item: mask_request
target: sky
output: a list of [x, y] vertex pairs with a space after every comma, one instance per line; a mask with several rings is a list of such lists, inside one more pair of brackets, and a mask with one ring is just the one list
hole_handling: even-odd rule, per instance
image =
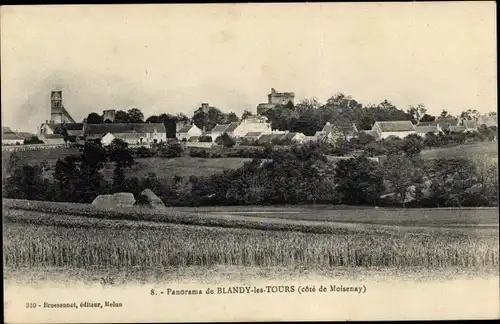
[[63, 105], [78, 122], [90, 113], [110, 109], [140, 108], [146, 116], [163, 113], [183, 113], [190, 116], [203, 101], [226, 112], [256, 111], [257, 104], [266, 101], [271, 88], [285, 92], [296, 92], [296, 102], [306, 98], [315, 98], [322, 102], [339, 92], [351, 96], [363, 104], [378, 104], [386, 98], [402, 110], [423, 102], [431, 114], [438, 114], [444, 109], [455, 115], [468, 108], [484, 112], [497, 111], [496, 54], [496, 2], [458, 2], [408, 3], [368, 3], [220, 4], [197, 5], [193, 4], [22, 6], [2, 6], [0, 10], [2, 125], [21, 131], [36, 132], [37, 127], [50, 117], [50, 90], [63, 90]]

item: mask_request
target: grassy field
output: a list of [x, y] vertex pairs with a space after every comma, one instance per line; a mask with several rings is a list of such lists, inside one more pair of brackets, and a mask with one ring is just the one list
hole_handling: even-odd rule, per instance
[[[205, 176], [220, 172], [226, 169], [236, 169], [242, 167], [244, 163], [252, 159], [238, 158], [195, 158], [187, 156], [171, 159], [165, 158], [139, 158], [135, 159], [136, 163], [131, 169], [127, 176], [133, 177], [134, 176], [141, 178], [150, 172], [155, 172], [158, 178], [172, 178], [176, 175], [183, 177], [194, 175], [197, 176]], [[104, 176], [111, 178], [114, 166], [110, 164], [103, 170]]]
[[[82, 204], [72, 208], [68, 203], [42, 212], [44, 203], [13, 201], [4, 201], [4, 255], [6, 276], [35, 269], [39, 275], [48, 269], [70, 269], [77, 273], [81, 270], [95, 269], [95, 275], [114, 278], [112, 273], [129, 273], [141, 269], [150, 274], [195, 269], [213, 271], [214, 267], [241, 267], [251, 269], [284, 269], [289, 273], [309, 271], [338, 273], [342, 272], [385, 271], [396, 273], [416, 271], [434, 273], [438, 271], [454, 272], [458, 269], [479, 275], [497, 270], [499, 264], [498, 227], [486, 228], [479, 226], [460, 228], [444, 226], [395, 226], [386, 224], [397, 224], [395, 217], [379, 218], [379, 224], [352, 223], [348, 226], [331, 221], [299, 220], [258, 216], [226, 215], [188, 211], [168, 210], [155, 213], [128, 213], [124, 210], [104, 213], [95, 209], [86, 210]], [[436, 223], [449, 224], [449, 216], [433, 215], [430, 209], [426, 215]], [[456, 219], [454, 223], [467, 224], [478, 214], [469, 209], [469, 217]], [[473, 223], [478, 225], [495, 221], [490, 217], [479, 216]]]
[[[26, 163], [31, 164], [38, 163], [45, 160], [51, 165], [56, 165], [57, 159], [66, 157], [66, 156], [79, 154], [78, 148], [53, 148], [55, 149], [36, 150], [15, 152], [16, 155], [20, 156], [22, 160]], [[2, 164], [6, 164], [13, 152], [2, 152]]]
[[[176, 175], [181, 176], [200, 175], [210, 175], [216, 173], [221, 172], [225, 169], [236, 169], [240, 167], [247, 161], [252, 159], [238, 158], [194, 158], [187, 156], [172, 159], [164, 158], [136, 158], [137, 163], [127, 175], [132, 177], [136, 176], [140, 178], [149, 172], [153, 172], [157, 174], [158, 178], [171, 178]], [[486, 156], [494, 158], [498, 158], [498, 147], [496, 142], [490, 143], [484, 143], [472, 144], [460, 146], [427, 150], [422, 151], [421, 156], [426, 159], [443, 158], [472, 158], [480, 156]], [[51, 166], [55, 166], [57, 159], [74, 154], [78, 154], [78, 150], [74, 148], [66, 148], [62, 149], [58, 149], [18, 152], [18, 153], [26, 163], [33, 164], [46, 160]], [[103, 172], [107, 178], [111, 178], [113, 167], [110, 163], [104, 168]], [[7, 165], [7, 161], [12, 153], [8, 152], [2, 152], [2, 161], [3, 165]]]
[[486, 156], [494, 158], [498, 158], [498, 142], [485, 142], [483, 143], [479, 143], [449, 147], [445, 148], [438, 148], [429, 150], [425, 150], [421, 152], [421, 156], [426, 159], [445, 158], [474, 158], [478, 156]]

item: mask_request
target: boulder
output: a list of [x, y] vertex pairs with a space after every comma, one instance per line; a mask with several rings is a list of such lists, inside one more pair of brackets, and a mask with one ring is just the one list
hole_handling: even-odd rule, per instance
[[139, 195], [138, 199], [138, 203], [143, 206], [146, 206], [154, 208], [161, 208], [165, 207], [164, 203], [163, 202], [153, 191], [149, 189], [144, 189]]
[[118, 193], [111, 195], [100, 195], [93, 200], [92, 205], [99, 207], [109, 208], [122, 207], [131, 207], [134, 205], [135, 201], [134, 195], [131, 193]]
[[116, 193], [113, 195], [115, 203], [117, 207], [132, 207], [135, 203], [136, 200], [135, 199], [133, 194], [131, 193]]

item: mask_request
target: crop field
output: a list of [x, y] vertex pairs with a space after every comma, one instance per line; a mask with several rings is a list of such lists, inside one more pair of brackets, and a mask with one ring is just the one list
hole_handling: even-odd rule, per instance
[[232, 217], [200, 212], [176, 211], [166, 211], [148, 214], [144, 212], [131, 213], [120, 209], [114, 213], [95, 210], [85, 211], [85, 206], [79, 205], [70, 210], [69, 204], [41, 211], [44, 207], [36, 203], [27, 206], [18, 201], [4, 201], [4, 262], [7, 276], [21, 269], [94, 269], [98, 272], [126, 272], [130, 269], [211, 269], [218, 267], [268, 268], [287, 269], [292, 272], [298, 269], [315, 269], [319, 271], [344, 269], [385, 269], [396, 272], [416, 269], [433, 271], [453, 269], [463, 269], [472, 271], [478, 275], [484, 271], [497, 271], [499, 263], [498, 228], [483, 228], [479, 226], [464, 228], [437, 226], [425, 227], [376, 225], [359, 223], [348, 226], [334, 222], [239, 216]]
[[[241, 207], [171, 207], [161, 210], [142, 209], [138, 207], [134, 208], [125, 208], [103, 209], [87, 204], [63, 203], [9, 199], [3, 199], [3, 206], [8, 210], [16, 210], [89, 217], [102, 219], [119, 220], [147, 221], [178, 224], [275, 230], [289, 230], [309, 232], [327, 232], [330, 227], [341, 224], [357, 224], [385, 226], [454, 227], [464, 227], [469, 226], [498, 228], [499, 219], [498, 208], [452, 208], [430, 209], [419, 208], [411, 209], [385, 208], [360, 208], [349, 206], [270, 207], [249, 206]], [[4, 217], [10, 217], [8, 213], [4, 213]]]

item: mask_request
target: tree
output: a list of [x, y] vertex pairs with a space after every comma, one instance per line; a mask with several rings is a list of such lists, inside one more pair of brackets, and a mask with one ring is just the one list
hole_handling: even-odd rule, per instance
[[440, 118], [445, 118], [450, 117], [449, 113], [445, 110], [443, 109], [440, 115]]
[[383, 191], [383, 181], [382, 174], [378, 166], [375, 162], [369, 160], [364, 156], [360, 156], [355, 158], [347, 160], [342, 160], [338, 162], [335, 172], [334, 180], [337, 185], [337, 189], [342, 198], [342, 202], [348, 204], [365, 204], [376, 205]]
[[200, 136], [198, 140], [200, 142], [213, 142], [212, 138], [211, 136], [203, 135], [205, 136]]
[[194, 114], [192, 119], [194, 124], [201, 129], [210, 130], [214, 128], [216, 124], [221, 124], [225, 123], [226, 119], [225, 114], [221, 112], [218, 108], [213, 107], [209, 107], [208, 112], [204, 112], [201, 106]]
[[113, 122], [114, 123], [129, 123], [131, 122], [129, 116], [127, 112], [121, 110], [117, 110], [119, 111], [116, 111], [115, 118]]
[[92, 143], [86, 143], [81, 149], [79, 172], [79, 177], [75, 186], [74, 191], [75, 198], [79, 202], [91, 202], [101, 191], [103, 184], [103, 179], [101, 173], [99, 172], [102, 168], [107, 159], [105, 151], [100, 144]]
[[396, 154], [389, 154], [383, 164], [384, 178], [389, 181], [399, 202], [405, 207], [405, 204], [411, 191], [417, 189], [417, 183], [421, 183], [421, 175], [420, 171], [417, 167], [409, 158], [404, 155]]
[[243, 120], [249, 117], [253, 116], [252, 112], [251, 112], [247, 110], [245, 110], [242, 115], [241, 119]]
[[431, 122], [435, 121], [436, 118], [433, 116], [426, 113], [425, 113], [420, 120], [420, 122]]
[[126, 142], [120, 139], [116, 138], [115, 137], [107, 148], [109, 160], [113, 162], [120, 167], [130, 167], [133, 163], [133, 157], [130, 151]]
[[23, 144], [25, 145], [32, 144], [43, 144], [44, 142], [39, 139], [38, 136], [32, 136], [31, 138], [27, 139], [25, 139]]
[[460, 159], [441, 158], [432, 160], [432, 164], [427, 172], [432, 182], [431, 187], [431, 193], [430, 200], [438, 207], [458, 207], [462, 206], [471, 200], [471, 193], [470, 189], [479, 182], [476, 167], [470, 159], [458, 158]]
[[141, 111], [140, 109], [136, 108], [131, 108], [133, 109], [129, 109], [127, 113], [128, 114], [128, 118], [130, 123], [143, 123], [144, 121], [144, 115]]
[[462, 118], [469, 120], [475, 120], [479, 119], [480, 115], [480, 114], [477, 110], [473, 109], [469, 109], [467, 110], [462, 112], [460, 116]]
[[6, 181], [5, 189], [7, 197], [12, 198], [34, 200], [44, 200], [47, 190], [48, 185], [47, 181], [43, 181], [41, 176], [42, 174], [41, 168], [37, 165], [33, 166], [29, 165], [23, 165], [17, 167], [13, 172], [12, 176]]
[[408, 111], [407, 109], [407, 114], [411, 117], [412, 123], [417, 124], [422, 118], [425, 114], [426, 114], [427, 110], [424, 104], [419, 104], [416, 106], [409, 106]]
[[7, 167], [6, 171], [10, 174], [12, 174], [16, 168], [17, 168], [20, 166], [25, 164], [25, 162], [24, 160], [19, 153], [15, 152], [12, 152], [8, 160]]
[[91, 124], [99, 124], [103, 123], [103, 117], [100, 115], [94, 112], [93, 112], [89, 114], [86, 119], [86, 123]]
[[228, 123], [239, 122], [239, 118], [238, 117], [234, 112], [229, 112], [231, 113], [227, 114], [226, 119], [226, 123]]
[[428, 132], [425, 137], [423, 141], [423, 145], [429, 148], [432, 148], [441, 146], [440, 137], [433, 132]]
[[78, 201], [77, 197], [73, 194], [76, 190], [77, 183], [80, 176], [80, 171], [77, 165], [77, 157], [71, 155], [61, 159], [57, 160], [54, 172], [54, 178], [59, 187], [58, 199], [62, 201]]
[[224, 133], [216, 139], [216, 143], [220, 145], [222, 145], [226, 147], [233, 147], [236, 143], [237, 142], [226, 133]]
[[421, 137], [419, 135], [415, 134], [411, 134], [409, 135], [403, 139], [403, 143], [402, 147], [403, 151], [407, 154], [408, 157], [413, 158], [419, 155], [423, 147], [423, 141]]
[[478, 184], [480, 189], [480, 193], [488, 203], [489, 205], [494, 206], [498, 206], [498, 190], [499, 186], [498, 171], [498, 159], [492, 159], [487, 157], [483, 155], [484, 156], [477, 156], [472, 159], [473, 163], [476, 168], [478, 179]]

